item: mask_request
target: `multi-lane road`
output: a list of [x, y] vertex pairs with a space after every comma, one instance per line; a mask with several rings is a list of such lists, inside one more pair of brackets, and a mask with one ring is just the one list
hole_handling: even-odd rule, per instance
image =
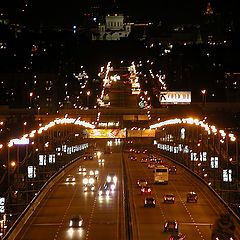
[[[148, 168], [146, 163], [140, 163], [141, 158], [146, 155], [142, 153], [136, 154], [138, 161], [132, 161], [129, 157], [129, 153], [122, 151], [121, 146], [112, 146], [112, 154], [105, 154], [100, 157], [105, 159], [105, 164], [98, 164], [98, 157], [95, 157], [91, 160], [84, 160], [81, 157], [77, 167], [66, 174], [51, 190], [46, 196], [40, 205], [29, 220], [24, 226], [16, 239], [21, 240], [38, 240], [83, 239], [126, 239], [126, 229], [132, 229], [131, 239], [137, 240], [162, 239], [168, 239], [170, 234], [163, 231], [163, 227], [166, 220], [176, 219], [179, 224], [179, 231], [187, 235], [186, 239], [205, 240], [209, 240], [211, 235], [211, 227], [218, 216], [221, 209], [220, 205], [211, 196], [191, 174], [181, 167], [177, 166], [177, 175], [170, 175], [169, 182], [167, 185], [153, 185], [153, 170]], [[99, 177], [96, 184], [96, 191], [92, 192], [83, 192], [83, 173], [79, 173], [79, 166], [85, 167], [87, 171], [99, 169]], [[136, 182], [140, 178], [146, 178], [152, 188], [152, 195], [156, 200], [156, 208], [144, 208], [144, 200], [145, 196], [141, 194]], [[99, 197], [97, 189], [105, 182], [107, 174], [109, 174], [116, 174], [118, 178], [117, 187], [109, 196], [103, 196]], [[76, 229], [69, 228], [69, 220], [71, 216], [79, 213], [83, 218], [83, 226]], [[186, 193], [189, 191], [196, 191], [200, 200], [196, 203], [186, 203]], [[163, 194], [172, 193], [177, 197], [175, 204], [163, 203]], [[76, 176], [75, 184], [67, 184], [66, 179], [68, 174]], [[129, 205], [129, 213], [126, 215], [126, 209]], [[123, 184], [125, 179], [127, 183]], [[125, 191], [122, 190], [125, 185]]]

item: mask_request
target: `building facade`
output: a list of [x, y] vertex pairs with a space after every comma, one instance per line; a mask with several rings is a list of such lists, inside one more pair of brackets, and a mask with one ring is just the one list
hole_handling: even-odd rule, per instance
[[92, 33], [92, 40], [120, 40], [123, 38], [124, 38], [128, 37], [131, 31], [131, 26], [129, 22], [128, 24], [125, 20], [124, 16], [121, 14], [110, 14], [105, 17], [105, 22], [103, 23], [99, 23], [97, 31], [94, 33]]

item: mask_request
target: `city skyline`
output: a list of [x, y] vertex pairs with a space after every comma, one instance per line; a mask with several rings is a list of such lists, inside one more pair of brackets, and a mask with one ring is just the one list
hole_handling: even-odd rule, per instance
[[237, 16], [236, 3], [234, 0], [226, 1], [207, 0], [187, 1], [176, 1], [178, 0], [163, 1], [150, 0], [147, 5], [146, 2], [138, 2], [133, 0], [127, 2], [110, 0], [98, 1], [94, 0], [90, 1], [80, 1], [72, 0], [67, 2], [47, 1], [36, 1], [32, 2], [28, 0], [14, 0], [10, 2], [5, 0], [0, 3], [0, 9], [3, 9], [9, 15], [17, 19], [23, 19], [27, 22], [31, 22], [41, 24], [80, 24], [85, 13], [94, 13], [91, 11], [99, 11], [100, 14], [105, 14], [111, 11], [119, 11], [126, 15], [128, 15], [131, 21], [148, 21], [182, 23], [198, 23], [201, 21], [207, 6], [210, 1], [214, 14], [219, 14], [225, 17], [233, 17], [239, 24], [239, 20]]

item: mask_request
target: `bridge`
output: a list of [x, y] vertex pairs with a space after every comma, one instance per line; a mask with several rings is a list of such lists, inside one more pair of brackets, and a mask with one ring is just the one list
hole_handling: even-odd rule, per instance
[[[176, 219], [179, 224], [179, 230], [185, 234], [188, 239], [210, 239], [214, 224], [222, 212], [230, 214], [236, 226], [235, 238], [240, 240], [239, 215], [239, 167], [238, 140], [235, 135], [209, 123], [207, 118], [203, 118], [202, 114], [197, 115], [197, 110], [200, 106], [195, 106], [195, 117], [189, 116], [188, 112], [193, 106], [189, 106], [187, 111], [179, 114], [179, 110], [187, 107], [177, 106], [168, 108], [154, 109], [147, 102], [143, 109], [139, 108], [139, 95], [132, 94], [130, 85], [125, 80], [105, 83], [103, 97], [107, 90], [111, 106], [104, 105], [92, 110], [81, 110], [61, 111], [55, 116], [35, 116], [42, 119], [42, 125], [17, 139], [12, 139], [6, 146], [2, 146], [1, 156], [7, 160], [5, 176], [0, 179], [8, 185], [7, 194], [1, 207], [4, 211], [1, 223], [1, 239], [103, 239], [169, 239], [169, 234], [164, 232], [164, 222], [170, 219]], [[150, 155], [161, 159], [169, 165], [177, 165], [177, 175], [169, 175], [169, 185], [153, 185], [153, 170], [140, 160]], [[144, 199], [137, 185], [137, 180], [141, 178], [147, 179], [152, 189], [152, 195], [156, 200], [156, 207], [152, 209], [144, 208]], [[83, 187], [83, 172], [79, 171], [81, 166], [87, 170], [99, 170], [99, 175], [94, 192], [84, 192]], [[97, 189], [101, 187], [105, 181], [108, 174], [115, 174], [118, 178], [117, 189], [108, 196], [98, 196]], [[69, 228], [69, 220], [71, 216], [80, 213], [84, 220], [83, 227], [77, 230]], [[197, 192], [199, 199], [198, 203], [186, 203], [186, 194], [189, 190]], [[173, 193], [177, 199], [174, 205], [163, 203], [163, 195]], [[66, 180], [69, 175], [75, 176], [75, 181], [69, 184]], [[136, 156], [137, 161], [131, 160], [130, 155]], [[105, 79], [111, 79], [108, 75]]]

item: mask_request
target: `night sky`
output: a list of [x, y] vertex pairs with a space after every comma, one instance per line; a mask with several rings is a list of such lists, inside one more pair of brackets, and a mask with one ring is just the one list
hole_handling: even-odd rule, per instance
[[[91, 5], [96, 5], [103, 7], [103, 9], [107, 9], [107, 7], [115, 5], [113, 0], [70, 0], [64, 1], [48, 0], [0, 0], [0, 8], [7, 9], [10, 14], [15, 15], [24, 15], [25, 19], [35, 22], [68, 24], [69, 23], [73, 24], [81, 22], [80, 15]], [[140, 0], [115, 0], [115, 3], [118, 7], [119, 11], [129, 16], [131, 21], [156, 21], [182, 23], [199, 23], [207, 5], [208, 0]], [[237, 15], [236, 4], [238, 0], [210, 0], [214, 12], [224, 15], [228, 15], [230, 14]]]

